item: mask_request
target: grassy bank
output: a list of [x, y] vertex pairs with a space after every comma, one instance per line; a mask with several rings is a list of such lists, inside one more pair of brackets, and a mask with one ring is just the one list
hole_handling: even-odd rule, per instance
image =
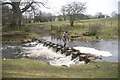
[[96, 40], [96, 36], [84, 36], [80, 35], [83, 34], [85, 32], [89, 32], [89, 29], [92, 27], [97, 29], [96, 27], [97, 25], [100, 29], [98, 34], [96, 35], [100, 38], [98, 39], [107, 39], [105, 40], [112, 39], [118, 39], [118, 21], [117, 17], [112, 17], [114, 18], [98, 19], [94, 19], [80, 20], [76, 20], [74, 23], [74, 27], [71, 27], [69, 23], [69, 21], [56, 21], [51, 23], [51, 22], [38, 23], [34, 23], [26, 24], [27, 25], [22, 27], [24, 28], [20, 29], [16, 29], [3, 27], [2, 35], [2, 39], [3, 43], [13, 43], [26, 41], [30, 41], [32, 39], [47, 35], [60, 35], [64, 32], [63, 31], [67, 30], [70, 37], [71, 36], [77, 35], [80, 36], [75, 39], [90, 40]]
[[26, 59], [22, 58], [24, 59], [14, 60], [3, 60], [3, 64], [2, 65], [3, 69], [2, 74], [3, 78], [117, 78], [118, 76], [118, 63], [114, 62], [115, 63], [109, 62], [100, 62], [90, 63], [86, 65], [86, 64], [77, 65], [70, 67], [58, 67], [50, 65], [47, 64], [47, 63], [39, 61], [35, 61]]
[[50, 27], [52, 23], [52, 31], [50, 31], [54, 34], [61, 34], [60, 29], [61, 27], [61, 31], [67, 30], [69, 33], [68, 32], [69, 36], [75, 35], [79, 35], [80, 37], [77, 38], [80, 39], [96, 39], [96, 36], [81, 36], [81, 34], [85, 32], [89, 32], [89, 29], [92, 27], [97, 29], [96, 27], [99, 27], [99, 30], [98, 31], [100, 32], [96, 35], [99, 36], [100, 39], [108, 39], [106, 40], [111, 39], [118, 39], [118, 21], [117, 17], [112, 17], [114, 18], [108, 18], [98, 19], [94, 19], [80, 20], [76, 20], [74, 23], [74, 27], [71, 27], [69, 23], [69, 21], [58, 21], [50, 23], [45, 23], [47, 24], [40, 26], [46, 29], [51, 30], [51, 27]]
[[19, 43], [31, 41], [36, 38], [40, 37], [42, 35], [39, 35], [35, 33], [33, 33], [29, 27], [27, 27], [21, 26], [24, 27], [20, 29], [16, 29], [7, 27], [3, 27], [2, 34], [2, 43]]

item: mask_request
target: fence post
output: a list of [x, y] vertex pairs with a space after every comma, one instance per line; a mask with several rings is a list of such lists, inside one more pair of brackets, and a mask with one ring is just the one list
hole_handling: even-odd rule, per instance
[[83, 25], [83, 30], [84, 28], [84, 23]]
[[103, 25], [105, 26], [105, 21]]
[[61, 26], [60, 28], [60, 33], [61, 31]]
[[89, 28], [91, 24], [89, 22]]
[[51, 31], [53, 28], [52, 27], [52, 23], [51, 26]]
[[112, 21], [111, 23], [111, 28], [112, 26]]

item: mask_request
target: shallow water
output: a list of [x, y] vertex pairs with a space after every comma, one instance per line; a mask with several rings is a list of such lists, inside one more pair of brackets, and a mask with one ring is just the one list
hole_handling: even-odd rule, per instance
[[18, 44], [2, 44], [1, 51], [2, 49], [2, 58], [4, 58], [15, 59], [15, 57], [16, 59], [15, 54], [17, 54], [21, 53], [22, 49], [22, 46]]
[[[84, 47], [94, 48], [98, 50], [107, 51], [111, 53], [113, 55], [110, 57], [103, 57], [102, 61], [114, 62], [118, 62], [118, 40], [103, 40], [97, 41], [93, 40], [89, 41], [80, 40], [82, 41], [78, 40], [73, 40], [75, 41], [69, 41], [67, 45], [69, 47], [77, 47], [75, 46]], [[59, 38], [56, 38], [51, 36], [47, 36], [42, 38], [47, 40], [50, 41], [51, 41], [55, 43], [63, 45], [63, 41]]]
[[75, 64], [81, 64], [85, 63], [82, 61], [81, 63], [80, 61], [75, 59], [76, 60], [71, 60], [71, 54], [70, 56], [66, 56], [63, 54], [62, 54], [59, 52], [56, 53], [53, 48], [50, 48], [43, 46], [44, 45], [40, 43], [36, 43], [38, 44], [33, 47], [23, 47], [24, 50], [22, 51], [28, 53], [31, 53], [26, 56], [29, 56], [30, 59], [39, 60], [45, 61], [46, 62], [51, 65], [60, 66], [68, 66], [68, 67]]
[[[49, 48], [43, 46], [43, 44], [35, 42], [31, 42], [33, 43], [29, 43], [25, 45], [34, 44], [36, 45], [32, 46], [24, 47], [22, 45], [14, 44], [15, 45], [11, 44], [3, 44], [1, 49], [2, 51], [2, 58], [8, 58], [13, 59], [18, 58], [16, 54], [20, 54], [22, 53], [24, 55], [23, 53], [31, 53], [27, 55], [30, 57], [29, 58], [34, 60], [38, 60], [47, 62], [49, 64], [59, 66], [69, 66], [77, 64], [81, 64], [85, 63], [82, 61], [81, 63], [77, 58], [71, 61], [71, 55], [66, 57], [65, 55], [61, 54], [59, 53], [61, 52], [56, 53], [53, 49]], [[105, 41], [107, 40], [93, 41], [83, 41], [75, 40], [73, 41], [69, 41], [67, 45], [69, 47], [75, 47], [81, 49], [83, 49], [83, 51], [88, 51], [88, 52], [92, 51], [92, 52], [96, 51], [94, 52], [106, 51], [105, 53], [105, 54], [103, 54], [102, 52], [102, 56], [103, 55], [107, 55], [107, 57], [102, 57], [102, 60], [99, 61], [117, 62], [118, 62], [118, 41], [116, 40], [111, 40]], [[61, 39], [49, 36], [41, 38], [44, 39], [48, 41], [52, 41], [51, 42], [63, 45], [63, 41]], [[106, 54], [110, 52], [113, 55], [111, 56], [110, 56]], [[96, 54], [98, 54], [97, 52]]]

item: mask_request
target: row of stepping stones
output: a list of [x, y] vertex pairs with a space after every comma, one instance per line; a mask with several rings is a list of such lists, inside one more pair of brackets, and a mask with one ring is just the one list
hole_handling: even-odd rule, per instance
[[70, 57], [72, 57], [71, 60], [75, 59], [75, 58], [79, 57], [79, 61], [85, 61], [86, 64], [91, 61], [94, 61], [96, 59], [102, 59], [102, 58], [91, 54], [85, 53], [81, 53], [80, 51], [73, 48], [68, 47], [64, 47], [63, 45], [52, 43], [54, 42], [47, 41], [43, 39], [39, 39], [38, 42], [38, 43], [42, 43], [43, 45], [43, 46], [54, 49], [57, 54], [58, 51], [62, 52], [60, 53], [63, 54], [67, 56], [73, 55]]

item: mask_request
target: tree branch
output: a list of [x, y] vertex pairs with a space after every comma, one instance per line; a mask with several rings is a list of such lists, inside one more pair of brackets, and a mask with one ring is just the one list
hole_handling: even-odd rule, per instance
[[1, 4], [4, 5], [9, 4], [13, 6], [13, 4], [9, 2], [6, 2]]
[[35, 2], [32, 2], [27, 5], [22, 9], [21, 10], [23, 14], [27, 9], [31, 7], [31, 5]]
[[51, 9], [47, 7], [46, 7], [44, 3], [42, 2], [33, 2], [36, 4], [40, 7], [39, 3], [44, 7], [48, 9]]

